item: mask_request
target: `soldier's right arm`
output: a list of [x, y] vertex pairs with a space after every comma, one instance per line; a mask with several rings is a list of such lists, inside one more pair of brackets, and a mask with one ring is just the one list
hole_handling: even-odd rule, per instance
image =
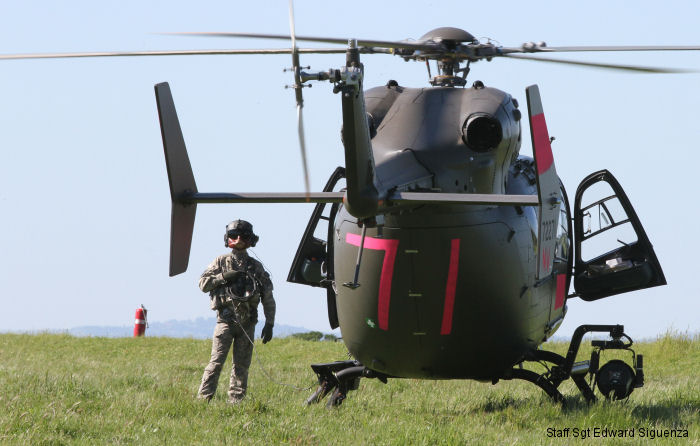
[[199, 286], [202, 292], [209, 292], [217, 287], [226, 283], [226, 279], [224, 279], [222, 271], [220, 267], [219, 257], [217, 257], [207, 268], [202, 274], [199, 281]]

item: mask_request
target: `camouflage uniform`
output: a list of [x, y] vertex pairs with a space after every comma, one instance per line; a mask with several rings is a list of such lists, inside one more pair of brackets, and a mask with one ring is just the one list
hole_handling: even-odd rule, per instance
[[[234, 249], [232, 253], [219, 256], [211, 263], [201, 276], [199, 286], [202, 291], [210, 293], [212, 309], [217, 311], [217, 322], [214, 332], [210, 362], [205, 368], [198, 394], [199, 398], [210, 399], [214, 396], [217, 386], [220, 373], [232, 343], [233, 345], [233, 363], [228, 394], [230, 402], [237, 402], [245, 397], [247, 385], [248, 371], [252, 358], [254, 331], [258, 317], [257, 306], [262, 301], [266, 322], [273, 326], [276, 308], [272, 293], [273, 286], [268, 274], [260, 262], [250, 257], [245, 250]], [[223, 273], [234, 270], [247, 273], [238, 276], [239, 280], [228, 282], [223, 277]]]

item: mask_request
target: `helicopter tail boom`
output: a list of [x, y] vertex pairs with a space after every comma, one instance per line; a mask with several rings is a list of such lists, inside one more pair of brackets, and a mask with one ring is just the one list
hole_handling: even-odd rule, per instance
[[331, 192], [303, 193], [299, 192], [265, 193], [202, 193], [198, 191], [168, 82], [155, 85], [155, 90], [172, 204], [171, 221], [170, 256], [169, 275], [174, 276], [186, 271], [188, 265], [197, 206], [198, 203], [326, 203], [344, 201], [345, 196], [343, 192]]
[[490, 205], [515, 206], [537, 206], [539, 203], [538, 197], [534, 195], [482, 194], [452, 193], [412, 192], [394, 192], [390, 197], [391, 202], [414, 204], [435, 204]]

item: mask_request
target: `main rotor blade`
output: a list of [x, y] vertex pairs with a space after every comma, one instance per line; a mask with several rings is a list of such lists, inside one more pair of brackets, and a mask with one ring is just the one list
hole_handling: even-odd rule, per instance
[[[10, 54], [0, 55], [0, 60], [25, 59], [40, 59], [73, 58], [108, 57], [153, 56], [207, 55], [245, 55], [268, 54], [292, 54], [292, 49], [288, 48], [281, 48], [279, 49], [223, 49], [201, 50], [168, 50], [164, 51], [100, 52], [68, 53], [47, 53], [25, 54]], [[297, 52], [303, 54], [338, 54], [345, 53], [345, 49], [327, 48], [298, 48]]]
[[537, 47], [536, 52], [587, 52], [612, 51], [616, 52], [627, 51], [691, 51], [700, 50], [700, 46], [694, 45], [625, 45], [620, 46], [571, 46], [549, 47]]
[[[269, 39], [288, 40], [292, 37], [288, 35], [274, 34], [250, 33], [220, 32], [176, 32], [172, 33], [165, 33], [163, 34], [176, 35], [211, 37], [242, 38], [254, 38]], [[357, 39], [357, 45], [363, 47], [401, 48], [415, 50], [434, 50], [440, 47], [438, 44], [430, 43], [416, 43], [392, 41]], [[320, 37], [304, 36], [294, 36], [297, 41], [319, 42], [326, 43], [333, 43], [347, 45], [349, 38], [343, 38]]]
[[550, 58], [518, 54], [504, 54], [503, 57], [533, 61], [571, 65], [584, 66], [596, 68], [615, 70], [640, 72], [649, 73], [684, 73], [695, 72], [692, 70], [670, 68], [648, 67], [605, 63], [601, 63], [577, 61]]

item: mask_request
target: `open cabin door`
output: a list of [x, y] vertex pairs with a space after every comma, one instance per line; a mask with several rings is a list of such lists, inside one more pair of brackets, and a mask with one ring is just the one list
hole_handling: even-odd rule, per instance
[[[333, 237], [334, 220], [339, 207], [338, 203], [331, 204], [330, 211], [324, 216], [324, 211], [327, 203], [318, 203], [315, 207], [299, 245], [286, 281], [310, 286], [326, 288], [327, 292], [328, 315], [331, 328], [335, 330], [339, 325], [335, 298], [336, 293], [333, 288], [334, 278], [333, 255]], [[332, 174], [324, 188], [323, 192], [332, 192], [338, 181], [345, 177], [345, 169], [339, 166]], [[318, 228], [320, 220], [326, 220], [327, 227]], [[326, 239], [319, 238], [319, 234]]]
[[574, 287], [578, 296], [587, 301], [591, 301], [617, 294], [666, 284], [664, 274], [648, 238], [635, 211], [617, 180], [606, 170], [601, 170], [590, 175], [582, 181], [577, 189], [574, 206], [574, 218], [576, 253]]

